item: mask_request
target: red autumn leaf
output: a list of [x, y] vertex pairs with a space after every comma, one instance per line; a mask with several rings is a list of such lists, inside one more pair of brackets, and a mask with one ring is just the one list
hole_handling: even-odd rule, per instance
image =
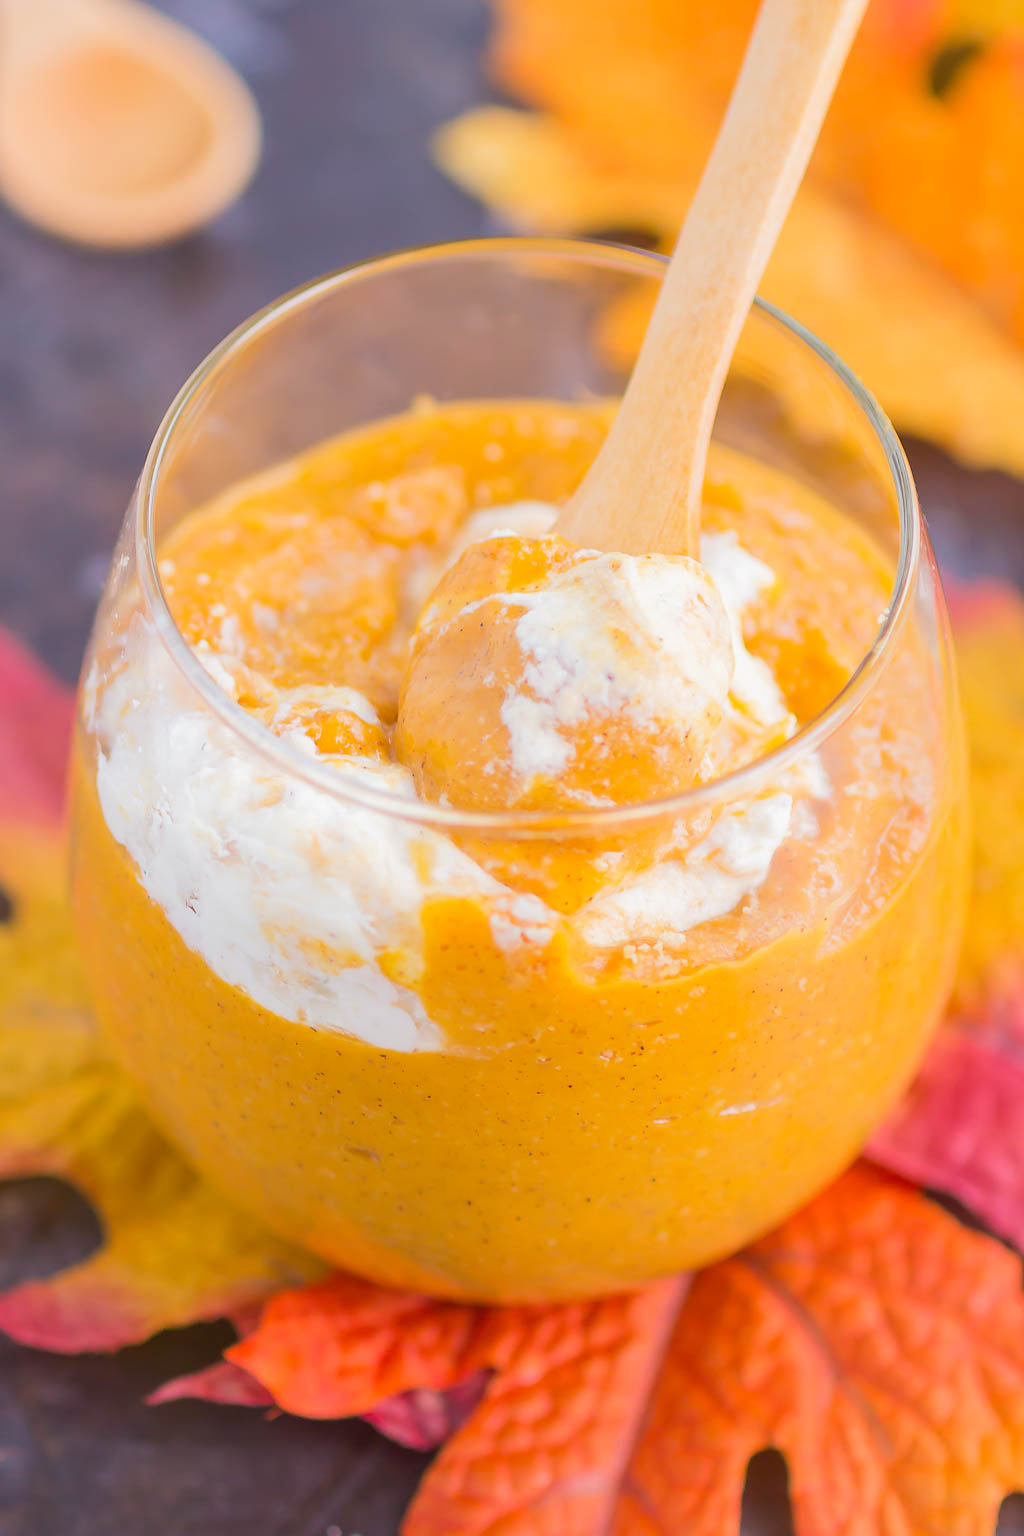
[[862, 1164], [775, 1233], [697, 1278], [687, 1299], [684, 1281], [663, 1282], [631, 1296], [559, 1307], [486, 1310], [383, 1293], [341, 1277], [271, 1300], [256, 1331], [229, 1352], [286, 1407], [319, 1416], [372, 1411], [374, 1402], [425, 1378], [432, 1391], [484, 1366], [494, 1372], [481, 1402], [428, 1471], [403, 1527], [403, 1536], [599, 1536], [724, 1536], [737, 1531], [746, 1466], [754, 1452], [773, 1444], [788, 1457], [797, 1536], [877, 1536], [880, 1531], [990, 1536], [1001, 1498], [1024, 1482], [1024, 1302], [1019, 1261], [990, 1238], [973, 1233], [906, 1186]]
[[[382, 1434], [411, 1450], [426, 1451], [438, 1448], [461, 1426], [480, 1402], [487, 1385], [487, 1373], [479, 1372], [444, 1391], [426, 1388], [410, 1390], [387, 1399], [362, 1416]], [[275, 1399], [268, 1389], [240, 1366], [229, 1360], [220, 1360], [200, 1370], [168, 1381], [148, 1396], [147, 1401], [151, 1406], [187, 1399], [197, 1399], [232, 1406], [276, 1408]]]
[[[187, 1399], [196, 1399], [232, 1406], [277, 1408], [272, 1395], [243, 1368], [225, 1359], [220, 1359], [205, 1367], [171, 1379], [149, 1394], [146, 1400], [151, 1406]], [[230, 1319], [239, 1337], [244, 1337], [258, 1325], [262, 1308], [257, 1302], [237, 1309]]]
[[1010, 1030], [990, 1034], [948, 1025], [932, 1049], [921, 1073], [900, 1109], [873, 1139], [870, 1150], [872, 1159], [911, 1181], [953, 1195], [991, 1228], [1020, 1247], [1024, 1245], [1024, 1019], [1019, 1016]]
[[479, 1405], [487, 1386], [486, 1372], [479, 1372], [443, 1391], [428, 1389], [414, 1389], [387, 1400], [364, 1416], [379, 1432], [410, 1449], [425, 1451], [439, 1448], [466, 1421]]
[[61, 814], [74, 698], [10, 635], [0, 629], [0, 705], [4, 727], [0, 732], [0, 818], [7, 819], [55, 821]]
[[172, 1379], [148, 1395], [147, 1402], [153, 1406], [186, 1399], [197, 1399], [232, 1406], [274, 1408], [275, 1402], [272, 1394], [244, 1369], [226, 1360], [219, 1360], [197, 1371]]

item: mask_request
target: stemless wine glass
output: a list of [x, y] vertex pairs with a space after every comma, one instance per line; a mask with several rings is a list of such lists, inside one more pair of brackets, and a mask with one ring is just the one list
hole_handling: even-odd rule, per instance
[[[228, 338], [187, 382], [159, 429], [121, 535], [84, 670], [73, 774], [73, 891], [78, 935], [102, 1033], [170, 1137], [204, 1174], [273, 1227], [343, 1267], [387, 1283], [488, 1301], [600, 1294], [713, 1260], [774, 1224], [847, 1165], [912, 1075], [947, 996], [961, 932], [966, 877], [964, 756], [943, 599], [904, 454], [887, 420], [841, 362], [799, 325], [763, 303], [750, 316], [723, 399], [715, 440], [817, 492], [868, 535], [892, 569], [892, 588], [871, 647], [828, 706], [767, 757], [719, 780], [654, 803], [568, 812], [473, 812], [405, 798], [298, 751], [222, 692], [173, 623], [157, 566], [160, 543], [185, 515], [245, 478], [338, 433], [408, 409], [415, 399], [581, 401], [620, 392], [665, 263], [649, 253], [580, 242], [505, 239], [401, 253], [321, 279], [274, 304]], [[523, 922], [505, 944], [494, 912], [521, 916], [514, 888], [477, 902], [467, 870], [494, 848], [509, 855], [621, 848], [672, 826], [713, 827], [749, 808], [792, 773], [814, 768], [834, 789], [817, 840], [777, 850], [750, 911], [697, 929], [698, 941], [655, 971], [590, 951], [579, 931]], [[441, 873], [413, 915], [411, 947], [396, 957], [391, 918], [407, 896], [397, 870], [413, 846]], [[901, 788], [870, 847], [859, 837], [882, 779]]]

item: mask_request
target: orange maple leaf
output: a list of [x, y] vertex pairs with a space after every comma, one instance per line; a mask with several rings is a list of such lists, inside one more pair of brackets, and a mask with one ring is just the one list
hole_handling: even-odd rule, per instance
[[[1020, 1261], [987, 1238], [972, 1234], [909, 1188], [860, 1166], [801, 1213], [744, 1254], [708, 1271], [696, 1283], [673, 1345], [673, 1371], [664, 1376], [634, 1469], [663, 1518], [661, 1528], [689, 1536], [718, 1536], [738, 1523], [743, 1468], [750, 1453], [770, 1443], [786, 1454], [797, 1534], [836, 1532], [848, 1536], [927, 1532], [991, 1536], [1001, 1499], [1024, 1480], [1024, 1347]], [[676, 1455], [685, 1458], [669, 1491], [663, 1469]]]
[[1002, 1496], [1024, 1483], [1024, 1299], [1019, 1261], [990, 1238], [973, 1233], [904, 1184], [862, 1164], [768, 1238], [695, 1278], [663, 1282], [628, 1296], [558, 1307], [483, 1309], [383, 1293], [342, 1276], [271, 1300], [256, 1331], [229, 1351], [230, 1357], [292, 1412], [321, 1417], [366, 1412], [385, 1396], [421, 1383], [442, 1389], [483, 1368], [493, 1373], [482, 1402], [429, 1469], [404, 1523], [402, 1536], [599, 1536], [725, 1536], [737, 1530], [746, 1468], [754, 1452], [773, 1445], [787, 1455], [797, 1536], [927, 1532], [990, 1536]]
[[[873, 0], [844, 70], [812, 164], [811, 178], [877, 216], [974, 293], [992, 316], [1024, 338], [1024, 56], [1024, 11], [1004, 6], [1001, 14], [981, 0]], [[698, 172], [736, 75], [759, 0], [692, 0], [684, 7], [667, 0], [492, 0], [498, 26], [489, 52], [492, 71], [503, 88], [546, 110], [586, 141], [596, 164], [637, 174]]]

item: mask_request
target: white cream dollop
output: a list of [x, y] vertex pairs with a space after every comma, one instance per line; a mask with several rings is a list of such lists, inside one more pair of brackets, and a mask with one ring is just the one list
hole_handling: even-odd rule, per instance
[[780, 791], [723, 812], [706, 836], [680, 856], [663, 859], [617, 889], [599, 893], [582, 907], [574, 920], [574, 929], [584, 943], [597, 949], [617, 948], [626, 943], [676, 943], [695, 926], [726, 915], [765, 881], [773, 856], [789, 831], [793, 802], [792, 795]]
[[729, 624], [720, 600], [703, 568], [694, 561], [602, 554], [554, 575], [537, 591], [505, 595], [505, 601], [523, 610], [514, 631], [524, 662], [522, 673], [508, 688], [499, 714], [508, 734], [512, 769], [525, 785], [537, 777], [556, 779], [572, 763], [578, 732], [587, 721], [631, 721], [638, 726], [658, 727], [663, 741], [677, 725], [688, 733], [726, 703], [734, 665]]

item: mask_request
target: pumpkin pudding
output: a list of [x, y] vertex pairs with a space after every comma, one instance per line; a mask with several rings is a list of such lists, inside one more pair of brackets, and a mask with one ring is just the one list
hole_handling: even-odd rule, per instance
[[173, 622], [224, 699], [213, 709], [145, 614], [135, 612], [87, 673], [75, 783], [74, 902], [103, 1032], [175, 1142], [241, 1203], [337, 1264], [386, 1283], [487, 1300], [551, 1298], [612, 1290], [712, 1260], [777, 1222], [849, 1162], [912, 1074], [945, 999], [958, 946], [964, 885], [961, 741], [934, 727], [954, 714], [915, 609], [908, 603], [862, 696], [835, 729], [808, 732], [870, 652], [891, 598], [895, 572], [864, 530], [796, 478], [719, 445], [711, 448], [700, 560], [578, 551], [549, 530], [603, 439], [612, 406], [519, 401], [421, 407], [317, 447], [184, 517], [158, 550], [161, 584]]

